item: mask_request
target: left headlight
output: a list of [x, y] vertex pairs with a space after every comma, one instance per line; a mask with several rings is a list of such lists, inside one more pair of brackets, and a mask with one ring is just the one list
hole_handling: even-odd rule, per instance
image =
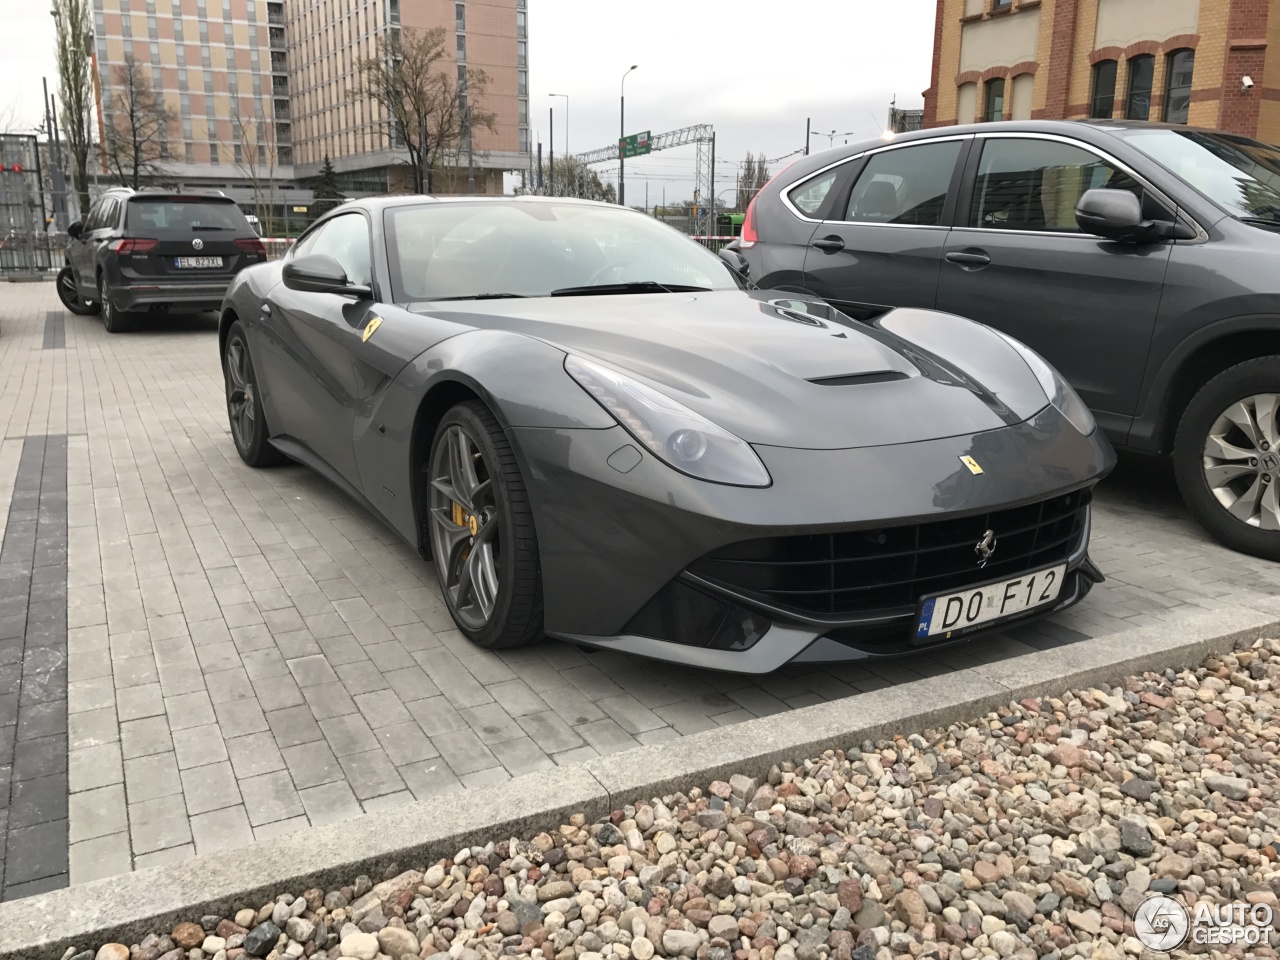
[[1035, 375], [1051, 404], [1084, 436], [1092, 435], [1097, 426], [1094, 416], [1071, 386], [1041, 356], [1021, 342], [999, 331], [994, 331], [1019, 353]]
[[695, 478], [722, 484], [766, 488], [772, 483], [768, 472], [749, 444], [669, 397], [615, 370], [570, 354], [565, 361], [565, 371], [650, 452], [677, 470]]

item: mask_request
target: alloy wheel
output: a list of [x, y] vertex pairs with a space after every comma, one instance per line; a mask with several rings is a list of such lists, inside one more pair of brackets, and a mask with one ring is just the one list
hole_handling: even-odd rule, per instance
[[476, 442], [463, 427], [452, 423], [436, 445], [430, 469], [431, 486], [429, 500], [432, 552], [454, 614], [468, 629], [477, 630], [485, 626], [492, 617], [499, 590], [498, 568], [501, 557], [500, 514], [487, 466]]
[[1204, 447], [1203, 466], [1206, 483], [1219, 504], [1236, 519], [1260, 530], [1280, 531], [1280, 428], [1277, 418], [1280, 413], [1280, 394], [1265, 393], [1252, 396], [1233, 403], [1215, 420], [1208, 433]]
[[252, 372], [246, 345], [238, 335], [229, 341], [226, 354], [227, 388], [227, 399], [230, 422], [240, 449], [247, 449], [252, 445], [254, 437], [256, 401]]
[[101, 308], [101, 318], [104, 326], [109, 332], [113, 330], [113, 327], [117, 318], [115, 309], [111, 303], [108, 293], [105, 278], [100, 278], [99, 283], [99, 288]]
[[75, 281], [74, 275], [68, 270], [63, 270], [57, 278], [59, 296], [63, 303], [70, 308], [74, 305], [88, 307], [88, 301], [84, 301], [81, 297]]

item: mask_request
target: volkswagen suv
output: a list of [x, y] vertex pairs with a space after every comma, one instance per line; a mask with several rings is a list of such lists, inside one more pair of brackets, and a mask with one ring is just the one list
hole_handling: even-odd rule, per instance
[[220, 194], [165, 193], [116, 188], [107, 191], [93, 204], [87, 217], [69, 225], [66, 263], [57, 280], [58, 293], [65, 307], [78, 314], [100, 313], [105, 329], [115, 334], [149, 312], [176, 310], [216, 310], [231, 280], [241, 268], [266, 260], [264, 245], [234, 201]]

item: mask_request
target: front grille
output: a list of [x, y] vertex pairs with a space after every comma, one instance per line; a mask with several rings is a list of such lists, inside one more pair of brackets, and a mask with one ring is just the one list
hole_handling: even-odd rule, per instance
[[[970, 517], [899, 526], [755, 540], [729, 545], [695, 562], [688, 569], [691, 574], [778, 608], [826, 620], [902, 613], [925, 596], [950, 592], [1063, 562], [1078, 548], [1085, 533], [1090, 493], [1087, 489], [1026, 506]], [[985, 567], [979, 567], [975, 547], [989, 529], [998, 537], [995, 553]]]

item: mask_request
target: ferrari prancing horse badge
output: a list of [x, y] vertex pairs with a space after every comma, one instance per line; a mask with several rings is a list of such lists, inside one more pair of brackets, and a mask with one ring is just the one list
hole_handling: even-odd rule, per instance
[[382, 318], [375, 316], [369, 320], [363, 331], [362, 338], [362, 342], [367, 342], [382, 323]]

